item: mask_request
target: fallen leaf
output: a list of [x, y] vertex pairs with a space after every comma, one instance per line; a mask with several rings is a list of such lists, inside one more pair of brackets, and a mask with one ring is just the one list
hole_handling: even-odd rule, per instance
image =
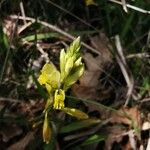
[[101, 101], [102, 100], [106, 98], [109, 98], [110, 94], [110, 89], [108, 90], [102, 86], [101, 81], [100, 83], [100, 78], [105, 69], [105, 67], [111, 63], [112, 61], [112, 54], [110, 53], [108, 45], [110, 45], [109, 42], [108, 38], [104, 35], [106, 34], [99, 33], [101, 34], [99, 36], [95, 36], [90, 38], [92, 46], [99, 50], [100, 52], [102, 54], [94, 57], [91, 53], [85, 53], [83, 56], [84, 61], [85, 63], [86, 69], [83, 76], [80, 79], [80, 84], [75, 84], [72, 88], [73, 94], [78, 97], [80, 98], [87, 99], [93, 99]]
[[7, 150], [24, 150], [27, 146], [29, 143], [30, 142], [34, 139], [34, 133], [32, 132], [28, 132], [25, 136], [25, 137], [20, 140], [14, 144], [13, 143], [10, 147], [9, 146]]
[[2, 135], [2, 141], [5, 142], [10, 142], [8, 141], [15, 137], [22, 134], [22, 132], [23, 132], [21, 128], [15, 124], [11, 124], [11, 128], [10, 125], [6, 125], [0, 129], [0, 135]]
[[100, 32], [98, 36], [95, 36], [90, 38], [92, 46], [96, 48], [101, 54], [101, 59], [98, 61], [101, 62], [101, 65], [107, 65], [107, 64], [112, 62], [112, 55], [110, 51], [111, 49], [112, 51], [112, 47], [110, 43], [108, 38], [107, 37], [104, 33]]
[[123, 124], [127, 125], [133, 128], [133, 125], [135, 125], [135, 127], [140, 129], [141, 127], [141, 121], [140, 112], [137, 107], [132, 107], [134, 108], [123, 108], [117, 111], [118, 112], [113, 112], [112, 115], [112, 123], [116, 123]]

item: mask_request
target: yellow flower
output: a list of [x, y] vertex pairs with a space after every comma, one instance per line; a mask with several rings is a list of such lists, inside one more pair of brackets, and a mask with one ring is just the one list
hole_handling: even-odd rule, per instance
[[77, 118], [78, 119], [87, 119], [88, 117], [89, 116], [85, 113], [79, 110], [78, 109], [65, 107], [64, 101], [65, 99], [65, 91], [61, 89], [55, 91], [54, 100], [53, 108], [56, 109], [62, 110], [63, 111], [68, 114]]
[[43, 141], [47, 143], [45, 144], [48, 144], [50, 140], [52, 133], [52, 131], [49, 125], [48, 116], [47, 117], [47, 113], [46, 111], [45, 116], [43, 127]]
[[64, 106], [65, 94], [64, 90], [60, 89], [55, 91], [54, 100], [54, 104], [53, 105], [54, 109], [60, 109], [64, 108], [65, 104]]
[[52, 63], [46, 63], [43, 67], [41, 71], [41, 75], [39, 76], [38, 80], [41, 85], [45, 85], [46, 89], [47, 89], [48, 93], [52, 93], [51, 92], [59, 87], [60, 77], [60, 73]]

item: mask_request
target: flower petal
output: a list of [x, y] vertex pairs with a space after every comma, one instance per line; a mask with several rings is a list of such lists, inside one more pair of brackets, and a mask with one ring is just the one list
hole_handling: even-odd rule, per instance
[[38, 80], [41, 85], [45, 85], [48, 92], [50, 93], [52, 89], [57, 89], [59, 87], [60, 77], [60, 73], [52, 63], [46, 63], [43, 67], [41, 71], [41, 75], [39, 76]]
[[65, 94], [64, 90], [60, 89], [55, 91], [54, 100], [54, 106], [53, 104], [54, 109], [60, 109], [64, 108], [65, 104], [64, 106]]

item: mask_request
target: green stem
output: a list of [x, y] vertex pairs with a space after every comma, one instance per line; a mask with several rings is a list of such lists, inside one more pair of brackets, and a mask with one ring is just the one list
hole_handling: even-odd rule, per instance
[[106, 106], [100, 103], [93, 100], [90, 100], [78, 98], [71, 96], [65, 96], [68, 98], [74, 100], [80, 100], [84, 102], [96, 105], [101, 108], [107, 109], [114, 112], [118, 112], [116, 109]]

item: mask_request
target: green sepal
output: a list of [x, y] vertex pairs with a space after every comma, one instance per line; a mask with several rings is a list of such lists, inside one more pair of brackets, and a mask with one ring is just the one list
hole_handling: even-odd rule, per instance
[[73, 56], [74, 54], [79, 52], [80, 48], [80, 44], [81, 46], [80, 41], [80, 37], [79, 37], [77, 38], [76, 38], [67, 50], [67, 52], [69, 56]]
[[83, 75], [84, 69], [84, 65], [83, 64], [75, 68], [71, 74], [65, 79], [64, 83], [63, 88], [65, 91], [69, 88]]
[[64, 112], [72, 116], [77, 118], [78, 119], [87, 119], [90, 117], [85, 113], [83, 112], [78, 109], [65, 107], [65, 108], [62, 109]]
[[70, 59], [69, 57], [65, 65], [65, 77], [67, 77], [72, 69], [74, 64], [73, 59], [71, 56]]
[[66, 54], [64, 49], [62, 49], [60, 53], [60, 68], [61, 76], [61, 80], [62, 82], [65, 76], [65, 70], [66, 58]]

